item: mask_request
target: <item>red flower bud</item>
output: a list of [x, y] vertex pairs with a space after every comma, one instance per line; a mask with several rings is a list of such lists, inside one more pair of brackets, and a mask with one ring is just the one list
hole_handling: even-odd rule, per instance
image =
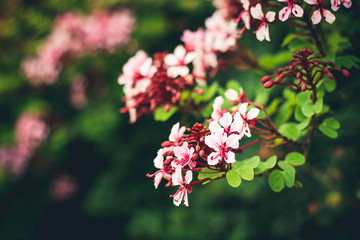
[[296, 83], [299, 87], [301, 83], [301, 79], [297, 79], [297, 83]]
[[307, 85], [308, 84], [304, 83], [301, 88], [302, 91], [306, 91], [307, 87]]
[[261, 79], [261, 83], [265, 83], [266, 82], [274, 76], [265, 76]]
[[164, 108], [165, 112], [168, 112], [170, 110], [171, 106], [170, 104], [166, 104]]
[[273, 81], [269, 81], [265, 83], [264, 86], [266, 88], [270, 88], [276, 83]]
[[201, 88], [196, 90], [198, 91], [197, 92], [199, 95], [203, 95], [204, 94], [204, 90]]
[[333, 79], [334, 78], [332, 74], [329, 72], [326, 74], [329, 79]]
[[276, 83], [280, 82], [283, 78], [283, 74], [280, 74], [275, 80]]
[[350, 73], [346, 70], [342, 70], [343, 75], [346, 77], [350, 77]]

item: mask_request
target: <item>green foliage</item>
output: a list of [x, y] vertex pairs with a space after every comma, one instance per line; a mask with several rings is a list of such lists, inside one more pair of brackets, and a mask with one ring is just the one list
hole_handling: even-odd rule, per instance
[[245, 180], [250, 181], [254, 179], [254, 168], [255, 168], [259, 165], [260, 161], [260, 160], [259, 156], [254, 156], [254, 157], [240, 161], [238, 161], [232, 164], [232, 169], [227, 172], [226, 174], [226, 178], [230, 186], [234, 187], [238, 187], [241, 183], [241, 179]]
[[157, 121], [163, 121], [163, 122], [168, 120], [172, 115], [176, 113], [177, 109], [177, 108], [173, 106], [172, 105], [168, 111], [167, 110], [166, 112], [164, 107], [161, 107], [154, 111], [154, 119]]

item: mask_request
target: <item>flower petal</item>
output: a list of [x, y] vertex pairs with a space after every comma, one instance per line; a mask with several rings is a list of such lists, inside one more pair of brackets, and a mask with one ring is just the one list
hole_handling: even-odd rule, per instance
[[247, 114], [247, 118], [249, 119], [253, 119], [257, 117], [259, 115], [260, 111], [258, 108], [252, 108]]
[[328, 10], [324, 9], [323, 12], [325, 20], [329, 23], [332, 24], [335, 20], [336, 19], [334, 14], [333, 14]]
[[233, 89], [229, 89], [225, 91], [225, 97], [232, 101], [234, 101], [238, 99], [239, 97], [238, 92]]
[[232, 163], [236, 162], [235, 155], [235, 153], [231, 151], [230, 150], [227, 154], [227, 159], [224, 160], [228, 163]]
[[264, 15], [262, 11], [262, 8], [260, 3], [258, 3], [255, 7], [251, 7], [250, 11], [253, 18], [260, 20], [261, 20]]
[[291, 8], [289, 7], [284, 7], [279, 13], [279, 19], [284, 22], [285, 21], [289, 18], [291, 12]]
[[230, 127], [231, 124], [233, 119], [232, 118], [231, 114], [229, 112], [225, 112], [227, 113], [224, 113], [222, 117], [220, 119], [220, 121], [219, 121], [222, 127], [226, 128]]
[[302, 17], [304, 12], [304, 11], [299, 5], [295, 4], [294, 5], [292, 11], [295, 16], [298, 17]]
[[320, 23], [322, 17], [321, 16], [320, 8], [317, 10], [315, 10], [311, 18], [311, 19], [313, 23], [313, 24], [317, 24]]
[[185, 184], [189, 184], [192, 180], [193, 176], [193, 174], [191, 170], [188, 170], [186, 173], [184, 179], [185, 177]]

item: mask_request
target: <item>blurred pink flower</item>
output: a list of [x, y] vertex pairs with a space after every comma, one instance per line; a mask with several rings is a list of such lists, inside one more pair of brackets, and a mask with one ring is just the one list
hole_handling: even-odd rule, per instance
[[87, 82], [85, 78], [81, 76], [77, 76], [73, 81], [70, 88], [70, 101], [73, 107], [77, 109], [80, 109], [86, 106], [87, 102], [87, 98], [85, 94], [85, 93], [87, 86]]
[[4, 147], [0, 148], [0, 165], [4, 166], [12, 175], [18, 176], [22, 174], [27, 165], [29, 160], [33, 154], [36, 148], [38, 148], [43, 141], [47, 138], [49, 129], [47, 125], [39, 117], [34, 114], [30, 113], [23, 113], [17, 121], [16, 126], [16, 142], [14, 146], [10, 148]]
[[115, 12], [110, 13], [99, 11], [94, 12], [92, 15], [85, 16], [70, 12], [64, 14], [57, 17], [52, 31], [44, 43], [37, 52], [37, 57], [25, 59], [22, 64], [22, 70], [26, 78], [33, 84], [38, 84], [42, 83], [51, 84], [55, 82], [62, 68], [62, 62], [66, 56], [73, 58], [80, 57], [90, 51], [102, 50], [109, 52], [115, 51], [116, 47], [126, 44], [130, 39], [130, 35], [136, 21], [130, 11], [126, 10], [120, 10]]
[[58, 177], [57, 177], [52, 184], [50, 191], [50, 196], [55, 200], [59, 201], [63, 201], [67, 200], [71, 198], [75, 195], [78, 190], [78, 185], [73, 177], [68, 175], [63, 175]]

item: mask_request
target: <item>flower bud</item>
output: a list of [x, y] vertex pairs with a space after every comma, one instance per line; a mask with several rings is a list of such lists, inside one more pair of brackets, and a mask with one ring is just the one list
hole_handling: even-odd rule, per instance
[[280, 74], [275, 80], [276, 83], [280, 82], [283, 78], [283, 74]]
[[265, 76], [261, 79], [261, 83], [265, 83], [266, 82], [273, 77], [271, 76]]
[[165, 112], [168, 112], [170, 110], [171, 106], [170, 104], [166, 104], [164, 108]]
[[346, 70], [342, 70], [343, 75], [346, 77], [350, 77], [350, 73]]
[[269, 81], [265, 83], [264, 86], [266, 88], [270, 88], [276, 83], [273, 81]]
[[296, 74], [296, 78], [299, 79], [301, 76], [301, 72], [300, 71]]
[[329, 72], [326, 74], [329, 79], [334, 79], [333, 75]]
[[202, 149], [199, 153], [200, 158], [201, 157], [204, 157], [205, 155], [204, 149], [203, 151]]
[[301, 83], [301, 79], [297, 79], [297, 83], [296, 83], [299, 87]]
[[201, 150], [199, 149], [201, 149], [199, 145], [198, 144], [195, 148], [196, 153], [197, 152]]
[[204, 89], [200, 88], [198, 90], [197, 88], [197, 92], [199, 95], [203, 95], [204, 93]]
[[302, 91], [306, 91], [307, 87], [307, 85], [308, 84], [304, 83], [301, 88]]
[[167, 147], [173, 146], [173, 143], [169, 141], [166, 141], [162, 143], [161, 146], [162, 147], [164, 148]]

